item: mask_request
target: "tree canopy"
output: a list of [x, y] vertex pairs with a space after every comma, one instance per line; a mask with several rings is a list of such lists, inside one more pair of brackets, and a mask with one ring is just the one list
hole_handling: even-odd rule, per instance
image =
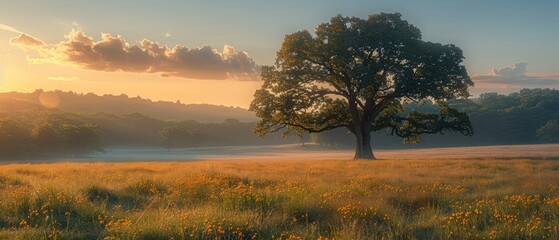
[[[441, 133], [445, 131], [456, 131], [466, 135], [472, 135], [473, 131], [467, 115], [447, 106], [445, 100], [469, 97], [468, 87], [473, 85], [462, 62], [464, 58], [461, 49], [451, 44], [447, 45], [422, 41], [420, 30], [401, 18], [399, 13], [383, 13], [371, 15], [366, 19], [338, 16], [333, 17], [330, 22], [321, 24], [316, 27], [314, 34], [304, 30], [286, 36], [277, 55], [275, 66], [263, 66], [261, 76], [264, 81], [261, 89], [257, 90], [250, 108], [260, 119], [255, 131], [261, 135], [279, 131], [296, 131], [319, 132], [344, 127], [356, 136], [356, 158], [374, 159], [370, 143], [370, 132], [388, 129], [392, 134], [402, 137], [407, 142], [421, 142], [420, 134]], [[441, 110], [437, 113], [425, 113], [415, 111], [402, 116], [404, 102], [417, 102], [427, 100], [438, 104]]]

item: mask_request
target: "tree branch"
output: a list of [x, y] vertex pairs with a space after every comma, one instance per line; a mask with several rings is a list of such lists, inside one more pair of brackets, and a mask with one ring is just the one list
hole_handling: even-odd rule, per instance
[[309, 128], [299, 124], [291, 123], [282, 123], [282, 124], [296, 127], [300, 128], [311, 133], [314, 133], [321, 132], [334, 129], [340, 127], [349, 127], [349, 125], [345, 124], [332, 125], [328, 125], [318, 129]]

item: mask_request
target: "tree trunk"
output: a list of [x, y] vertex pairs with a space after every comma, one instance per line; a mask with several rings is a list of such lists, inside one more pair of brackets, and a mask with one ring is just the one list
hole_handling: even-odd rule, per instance
[[375, 159], [375, 157], [372, 151], [370, 140], [371, 140], [370, 134], [369, 130], [363, 131], [363, 129], [358, 129], [362, 131], [360, 131], [355, 133], [356, 139], [356, 149], [354, 159]]

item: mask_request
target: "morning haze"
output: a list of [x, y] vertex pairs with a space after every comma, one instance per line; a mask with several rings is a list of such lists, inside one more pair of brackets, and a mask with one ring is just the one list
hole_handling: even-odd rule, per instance
[[79, 2], [61, 1], [3, 1], [0, 5], [0, 196], [0, 239], [559, 239], [559, 89], [558, 50], [557, 3], [548, 1], [495, 3], [483, 1], [303, 1], [270, 2], [194, 1]]

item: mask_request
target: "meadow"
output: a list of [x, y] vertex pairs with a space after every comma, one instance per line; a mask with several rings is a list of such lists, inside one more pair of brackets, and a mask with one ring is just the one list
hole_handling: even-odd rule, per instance
[[559, 161], [555, 159], [506, 159], [486, 158], [464, 159], [392, 159], [368, 161], [364, 160], [290, 160], [253, 158], [242, 160], [214, 160], [183, 162], [162, 162], [10, 164], [0, 165], [0, 239], [442, 239], [559, 239]]

